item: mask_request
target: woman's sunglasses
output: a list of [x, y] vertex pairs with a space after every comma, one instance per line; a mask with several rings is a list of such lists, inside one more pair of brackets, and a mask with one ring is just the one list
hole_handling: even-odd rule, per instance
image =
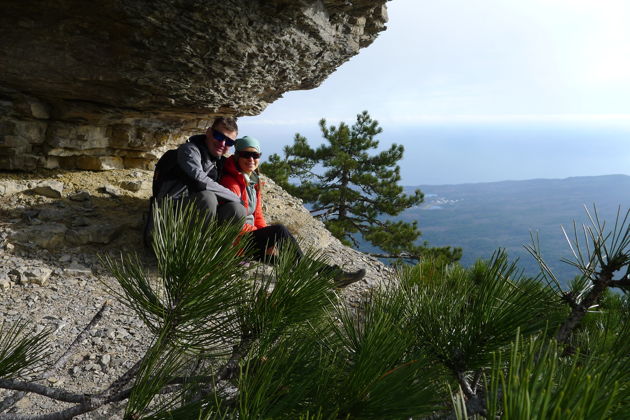
[[242, 152], [238, 152], [238, 157], [241, 158], [247, 159], [249, 158], [258, 159], [261, 157], [261, 153], [249, 151], [240, 151]]
[[235, 144], [235, 140], [225, 135], [219, 131], [214, 129], [212, 131], [214, 139], [219, 142], [225, 142], [226, 146], [232, 146]]

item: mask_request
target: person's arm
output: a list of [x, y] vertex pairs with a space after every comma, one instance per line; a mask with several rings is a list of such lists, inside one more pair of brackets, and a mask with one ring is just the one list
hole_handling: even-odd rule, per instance
[[238, 197], [242, 197], [242, 189], [240, 185], [237, 181], [235, 177], [228, 173], [224, 173], [220, 180], [220, 184]]
[[[220, 181], [221, 184], [234, 193], [238, 196], [241, 197], [243, 193], [243, 190], [241, 185], [236, 178], [232, 175], [228, 173], [224, 173]], [[242, 228], [242, 232], [247, 232], [256, 230], [259, 227], [254, 225], [245, 223]], [[256, 216], [254, 213], [254, 219]]]
[[256, 203], [256, 207], [254, 213], [254, 224], [256, 228], [262, 228], [267, 226], [263, 213], [262, 208], [262, 195], [260, 191], [260, 185], [258, 185], [256, 189], [257, 198]]
[[207, 174], [203, 169], [201, 158], [201, 153], [198, 147], [191, 142], [187, 142], [179, 147], [177, 156], [179, 165], [186, 175], [196, 182], [200, 189], [213, 192], [219, 198], [228, 201], [237, 202], [241, 202], [240, 197], [211, 178]]

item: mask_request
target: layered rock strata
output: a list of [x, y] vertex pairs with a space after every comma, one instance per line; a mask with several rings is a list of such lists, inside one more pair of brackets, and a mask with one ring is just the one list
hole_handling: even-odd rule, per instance
[[217, 115], [256, 115], [286, 91], [315, 88], [340, 65], [374, 40], [386, 23], [385, 0], [179, 0], [87, 2], [79, 0], [3, 2], [0, 8], [0, 169], [31, 170], [41, 167], [92, 169], [147, 168], [164, 149], [203, 128]]

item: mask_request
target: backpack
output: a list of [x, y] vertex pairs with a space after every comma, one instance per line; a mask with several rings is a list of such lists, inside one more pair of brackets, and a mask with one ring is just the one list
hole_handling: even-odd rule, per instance
[[[185, 174], [178, 164], [177, 157], [177, 149], [170, 149], [163, 154], [158, 160], [155, 166], [152, 185], [152, 198], [162, 198], [165, 194], [163, 190], [164, 185], [169, 181], [178, 180], [183, 182], [190, 191], [197, 191], [196, 183]], [[200, 151], [203, 146], [203, 142], [196, 138], [198, 136], [194, 136], [186, 141], [195, 145]], [[172, 195], [177, 198], [184, 190], [181, 191], [173, 194], [173, 191], [169, 191], [169, 195]]]
[[[158, 160], [155, 166], [152, 183], [152, 195], [149, 202], [149, 207], [145, 215], [143, 238], [145, 247], [151, 248], [151, 235], [153, 228], [153, 206], [158, 198], [164, 198], [159, 196], [165, 184], [170, 181], [177, 180], [182, 180], [186, 186], [184, 190], [192, 187], [192, 182], [180, 167], [177, 160], [177, 149], [170, 149], [163, 154]], [[202, 143], [190, 140], [194, 145], [201, 149]]]
[[152, 184], [152, 198], [157, 197], [163, 186], [166, 181], [176, 178], [180, 178], [183, 174], [177, 162], [177, 149], [170, 149], [161, 156], [155, 165]]

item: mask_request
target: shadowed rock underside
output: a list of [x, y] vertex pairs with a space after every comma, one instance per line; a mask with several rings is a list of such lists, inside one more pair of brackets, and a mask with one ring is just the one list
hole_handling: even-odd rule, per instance
[[386, 15], [385, 0], [248, 0], [214, 1], [178, 0], [86, 2], [77, 0], [52, 0], [46, 2], [32, 0], [20, 2], [4, 2], [0, 7], [0, 140], [0, 169], [19, 170], [60, 167], [96, 170], [130, 168], [147, 169], [164, 150], [189, 135], [203, 130], [211, 119], [219, 115], [256, 115], [287, 91], [314, 88], [339, 66], [372, 42], [385, 27]]

